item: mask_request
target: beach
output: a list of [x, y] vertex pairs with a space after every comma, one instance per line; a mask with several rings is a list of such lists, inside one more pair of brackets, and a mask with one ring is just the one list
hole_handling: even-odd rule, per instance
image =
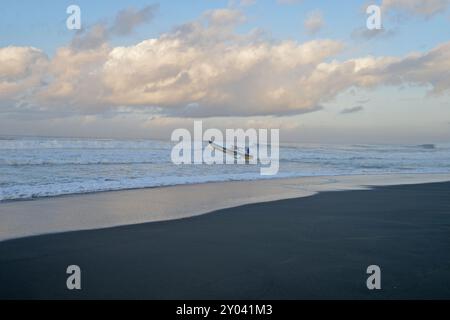
[[[172, 306], [160, 310], [181, 316], [250, 315], [280, 316], [280, 309], [272, 300], [349, 300], [450, 299], [450, 40], [448, 36], [450, 0], [315, 1], [286, 0], [174, 1], [122, 1], [118, 0], [57, 4], [53, 1], [4, 1], [0, 23], [0, 300], [157, 300], [152, 305], [161, 307], [167, 299]], [[305, 314], [296, 302], [292, 305], [293, 314]], [[149, 314], [161, 311], [150, 307]]]
[[[0, 203], [3, 239], [0, 243], [0, 298], [9, 299], [306, 299], [450, 299], [450, 184], [447, 175], [406, 175], [402, 176], [375, 176], [335, 177], [209, 184], [67, 196], [29, 201]], [[50, 228], [32, 230], [24, 227], [14, 234], [12, 225], [17, 222], [12, 216], [21, 212], [23, 222], [32, 216], [31, 210], [38, 216], [58, 211], [60, 219]], [[78, 264], [82, 273], [82, 290], [66, 289], [66, 267]], [[377, 264], [381, 270], [381, 290], [368, 290], [366, 268]], [[83, 221], [76, 225], [76, 211], [83, 217], [93, 216], [89, 222]], [[141, 215], [153, 207], [156, 215]], [[227, 192], [216, 200], [213, 193]], [[172, 204], [178, 191], [179, 201]], [[232, 201], [232, 194], [241, 194]], [[172, 212], [172, 216], [164, 216], [165, 212]], [[5, 227], [5, 220], [9, 223], [9, 231]], [[142, 200], [152, 198], [149, 204]], [[97, 218], [97, 224], [88, 225]], [[43, 234], [34, 237], [30, 233]]]

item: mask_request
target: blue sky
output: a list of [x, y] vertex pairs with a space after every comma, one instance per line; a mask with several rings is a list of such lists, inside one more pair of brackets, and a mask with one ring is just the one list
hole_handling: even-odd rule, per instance
[[[18, 52], [24, 56], [24, 63], [30, 63], [30, 54], [46, 66], [26, 78], [17, 80], [17, 74], [22, 74], [31, 66], [21, 66], [24, 71], [0, 76], [6, 79], [5, 87], [13, 93], [0, 96], [0, 134], [107, 135], [114, 131], [109, 127], [115, 125], [119, 133], [139, 137], [149, 134], [163, 139], [173, 126], [186, 124], [186, 118], [202, 116], [213, 125], [224, 122], [222, 116], [232, 117], [245, 127], [250, 119], [262, 124], [285, 126], [286, 137], [291, 140], [299, 140], [307, 131], [309, 140], [337, 142], [343, 140], [356, 140], [354, 132], [364, 132], [363, 139], [375, 142], [414, 140], [432, 140], [447, 141], [450, 137], [449, 87], [444, 79], [449, 73], [432, 67], [426, 61], [437, 57], [439, 63], [448, 63], [445, 48], [437, 49], [450, 41], [450, 12], [447, 0], [430, 0], [426, 6], [419, 1], [411, 0], [417, 5], [408, 7], [398, 0], [372, 1], [294, 1], [290, 5], [274, 0], [241, 1], [237, 0], [177, 0], [153, 2], [139, 0], [119, 1], [15, 1], [3, 0], [1, 6], [0, 33], [0, 49], [9, 47], [3, 56], [9, 59]], [[66, 8], [72, 4], [80, 5], [83, 26], [88, 34], [98, 25], [111, 25], [119, 11], [134, 8], [138, 10], [154, 4], [158, 5], [153, 18], [136, 26], [133, 32], [124, 36], [110, 35], [107, 40], [106, 47], [88, 51], [99, 61], [74, 67], [74, 71], [81, 68], [90, 75], [100, 71], [94, 68], [101, 66], [102, 70], [121, 61], [110, 62], [113, 52], [135, 57], [142, 41], [148, 49], [156, 46], [145, 41], [159, 38], [164, 34], [175, 36], [175, 28], [190, 22], [204, 22], [205, 13], [224, 9], [244, 16], [246, 20], [232, 25], [233, 31], [228, 31], [228, 26], [220, 25], [235, 44], [257, 29], [262, 33], [260, 40], [274, 52], [287, 49], [276, 44], [291, 42], [299, 47], [289, 49], [277, 81], [262, 83], [257, 79], [251, 79], [254, 100], [249, 93], [240, 91], [239, 80], [248, 82], [248, 75], [238, 70], [234, 82], [221, 87], [188, 89], [189, 93], [174, 102], [172, 97], [161, 99], [146, 95], [137, 100], [123, 92], [104, 98], [101, 103], [94, 99], [85, 99], [81, 108], [78, 96], [95, 96], [118, 89], [122, 80], [111, 84], [108, 78], [100, 78], [107, 83], [100, 87], [79, 88], [67, 82], [63, 70], [54, 71], [67, 59], [67, 64], [84, 58], [83, 53], [70, 47], [76, 33], [66, 28]], [[377, 70], [373, 84], [359, 74], [343, 87], [327, 78], [322, 100], [313, 95], [308, 102], [300, 99], [310, 91], [295, 95], [296, 87], [288, 83], [286, 79], [308, 77], [313, 80], [325, 69], [336, 77], [332, 64], [336, 61], [345, 73], [349, 62], [365, 63], [366, 57], [371, 57], [368, 71], [373, 72], [370, 66], [375, 63], [389, 70], [401, 70], [400, 75]], [[332, 43], [322, 44], [324, 50], [333, 51], [316, 60], [314, 72], [309, 64], [290, 72], [288, 66], [294, 55], [307, 47], [302, 44], [325, 40], [340, 43], [342, 48], [337, 50]], [[217, 103], [210, 98], [221, 94], [221, 90], [230, 95], [242, 96], [239, 101], [253, 103], [257, 96], [271, 90], [272, 96], [281, 94], [286, 99], [266, 104], [257, 110], [257, 103], [246, 112], [240, 111], [233, 100]], [[364, 11], [368, 4], [382, 5], [382, 20], [385, 31], [381, 36], [366, 38], [356, 36], [357, 31], [365, 30], [367, 16]], [[311, 34], [304, 24], [313, 12], [319, 13], [323, 23], [317, 32]], [[189, 43], [186, 49], [168, 53], [184, 60], [183, 50], [207, 50], [219, 52], [220, 44], [204, 49], [201, 44]], [[177, 79], [184, 74], [199, 75], [195, 65], [179, 65], [179, 61], [172, 61], [179, 69]], [[144, 91], [162, 81], [158, 73], [142, 77]], [[161, 72], [162, 65], [155, 67], [145, 59], [135, 64], [137, 74], [141, 68]], [[219, 68], [220, 60], [206, 62], [208, 70]], [[268, 68], [272, 68], [277, 58], [264, 55]], [[73, 94], [65, 100], [54, 100], [68, 90]], [[203, 32], [214, 32], [221, 36], [218, 28], [205, 28]], [[118, 68], [112, 74], [123, 79], [123, 71]], [[48, 82], [52, 82], [52, 99], [48, 99]], [[415, 57], [412, 63], [408, 57], [416, 53], [425, 57]], [[30, 53], [30, 47], [38, 48], [39, 52]], [[122, 46], [129, 46], [127, 50], [113, 50]], [[283, 101], [299, 105], [282, 106]], [[354, 115], [342, 110], [358, 110]], [[264, 72], [251, 70], [260, 77]], [[308, 86], [310, 81], [302, 80], [303, 86]], [[419, 64], [420, 71], [414, 69], [414, 63]], [[199, 105], [200, 109], [196, 111], [190, 107]], [[69, 48], [62, 55], [60, 48]], [[168, 44], [160, 44], [159, 51]], [[299, 57], [295, 65], [303, 63]], [[164, 61], [164, 69], [171, 63]]]

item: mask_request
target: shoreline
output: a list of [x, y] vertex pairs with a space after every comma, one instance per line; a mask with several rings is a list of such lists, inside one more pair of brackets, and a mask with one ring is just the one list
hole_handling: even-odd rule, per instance
[[95, 192], [82, 194], [72, 194], [25, 200], [17, 200], [0, 202], [0, 241], [49, 234], [74, 231], [99, 229], [152, 222], [176, 220], [201, 215], [223, 209], [236, 207], [248, 204], [259, 203], [288, 199], [306, 197], [325, 191], [362, 190], [380, 186], [426, 183], [450, 181], [450, 174], [369, 174], [363, 175], [329, 176], [314, 176], [295, 178], [279, 178], [243, 181], [209, 182], [205, 183]]
[[[134, 187], [119, 189], [102, 190], [51, 195], [33, 197], [29, 198], [20, 198], [0, 200], [0, 206], [3, 204], [20, 202], [37, 201], [47, 199], [53, 199], [75, 197], [108, 193], [115, 193], [144, 190], [160, 189], [176, 187], [193, 186], [211, 185], [215, 184], [255, 182], [267, 181], [280, 182], [288, 180], [311, 179], [323, 179], [361, 177], [408, 177], [435, 177], [440, 176], [449, 177], [441, 181], [450, 181], [450, 172], [438, 172], [434, 173], [376, 173], [354, 174], [332, 175], [299, 176], [287, 177], [277, 177], [273, 178], [271, 177], [259, 179], [239, 180], [212, 181], [188, 183], [173, 184], [143, 187]], [[429, 180], [423, 180], [426, 182]]]
[[[448, 236], [450, 225], [450, 182], [433, 183], [378, 186], [368, 189], [321, 192], [312, 196], [243, 205], [185, 219], [137, 224], [101, 229], [59, 233], [0, 242], [0, 299], [203, 299], [250, 300], [273, 299], [450, 299], [450, 240]], [[82, 273], [82, 290], [66, 290], [66, 267], [74, 264], [80, 266]], [[378, 265], [381, 269], [381, 290], [369, 291], [366, 286], [367, 275], [366, 270], [369, 265]]]

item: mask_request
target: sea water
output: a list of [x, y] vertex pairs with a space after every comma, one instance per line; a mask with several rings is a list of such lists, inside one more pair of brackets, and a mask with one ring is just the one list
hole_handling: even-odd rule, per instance
[[209, 165], [205, 164], [173, 165], [170, 155], [174, 143], [169, 141], [143, 140], [95, 139], [32, 137], [0, 137], [0, 201], [14, 200], [92, 192], [223, 181], [252, 180], [290, 177], [352, 175], [363, 174], [428, 173], [450, 173], [450, 144], [404, 145], [336, 145], [293, 143], [280, 144], [280, 170], [276, 176], [261, 176], [259, 165]]

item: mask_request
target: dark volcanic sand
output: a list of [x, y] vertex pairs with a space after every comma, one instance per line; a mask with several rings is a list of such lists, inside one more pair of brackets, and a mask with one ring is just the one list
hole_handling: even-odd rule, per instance
[[[50, 235], [0, 242], [0, 298], [116, 298], [183, 299], [312, 299], [441, 298], [450, 299], [450, 183], [432, 183], [428, 184], [381, 187], [366, 191], [325, 192], [311, 197], [249, 205], [217, 211], [206, 215], [175, 221], [160, 222], [90, 231], [82, 231]], [[82, 291], [70, 291], [66, 289], [66, 267], [73, 264], [80, 265], [82, 272]], [[373, 264], [381, 266], [381, 290], [369, 291], [366, 286], [366, 267]]]

